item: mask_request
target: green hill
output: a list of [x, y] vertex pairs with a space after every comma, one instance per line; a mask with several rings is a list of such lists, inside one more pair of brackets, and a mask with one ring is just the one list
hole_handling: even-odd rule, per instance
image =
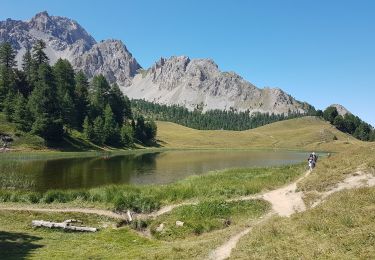
[[307, 149], [335, 151], [339, 151], [350, 144], [362, 143], [353, 137], [338, 130], [327, 122], [316, 117], [302, 117], [278, 122], [254, 129], [243, 131], [209, 130], [196, 130], [172, 123], [168, 122], [157, 122], [158, 130], [157, 138], [160, 145], [170, 148], [264, 148]]

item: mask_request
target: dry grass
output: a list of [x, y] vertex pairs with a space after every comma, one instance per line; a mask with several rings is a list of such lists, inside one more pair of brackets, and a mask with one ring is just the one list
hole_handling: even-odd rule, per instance
[[172, 123], [168, 122], [157, 122], [158, 130], [157, 138], [162, 146], [170, 148], [222, 148], [226, 149], [241, 148], [246, 149], [250, 148], [269, 149], [289, 149], [331, 151], [339, 151], [348, 147], [352, 144], [359, 144], [361, 142], [350, 136], [339, 131], [328, 123], [316, 117], [303, 117], [274, 123], [265, 126], [250, 130], [244, 131], [206, 130], [196, 130]]
[[231, 259], [374, 259], [375, 255], [375, 188], [363, 188], [362, 189], [342, 191], [331, 196], [329, 200], [317, 207], [302, 213], [296, 214], [289, 218], [275, 217], [263, 225], [254, 228], [252, 233], [243, 238], [232, 253]]
[[375, 143], [362, 143], [359, 145], [351, 146], [339, 153], [331, 155], [330, 157], [319, 160], [316, 168], [308, 177], [298, 184], [299, 189], [305, 192], [324, 191], [332, 187], [337, 183], [343, 180], [354, 173], [364, 171], [372, 171], [375, 167]]
[[[145, 238], [139, 235], [128, 227], [115, 229], [111, 226], [115, 223], [111, 219], [100, 217], [100, 218], [77, 213], [47, 213], [25, 212], [10, 212], [0, 211], [0, 259], [7, 259], [121, 259], [206, 259], [211, 250], [215, 248], [225, 241], [233, 234], [244, 228], [244, 224], [228, 226], [228, 228], [217, 230], [199, 235], [190, 236], [185, 239], [168, 242]], [[101, 228], [100, 232], [94, 233], [84, 233], [66, 232], [59, 230], [52, 230], [40, 228], [34, 229], [30, 226], [31, 220], [39, 219], [61, 221], [72, 218], [82, 220], [86, 225]]]

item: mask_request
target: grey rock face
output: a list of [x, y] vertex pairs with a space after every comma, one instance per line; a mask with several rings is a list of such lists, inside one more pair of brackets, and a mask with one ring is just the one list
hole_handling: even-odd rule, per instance
[[233, 72], [221, 72], [218, 67], [212, 60], [206, 59], [195, 59], [191, 60], [185, 56], [167, 58], [162, 58], [149, 69], [143, 71], [135, 76], [130, 86], [122, 88], [123, 92], [131, 98], [144, 99], [153, 102], [170, 105], [175, 104], [184, 106], [191, 110], [200, 109], [204, 111], [216, 109], [225, 110], [245, 111], [280, 114], [291, 112], [296, 112], [303, 113], [307, 111], [306, 105], [296, 100], [281, 90], [272, 88], [259, 89]]
[[96, 43], [95, 39], [91, 36], [75, 21], [64, 17], [54, 16], [49, 16], [47, 12], [41, 12], [36, 15], [29, 21], [17, 21], [9, 19], [5, 21], [0, 22], [0, 42], [9, 41], [18, 52], [16, 59], [20, 67], [22, 63], [22, 57], [28, 47], [29, 49], [37, 40], [41, 39], [46, 42], [46, 53], [50, 59], [51, 64], [55, 63], [59, 58], [68, 59], [76, 70], [82, 70], [90, 77], [101, 73], [105, 75], [111, 83], [116, 82], [120, 85], [124, 86], [128, 84], [140, 66], [121, 41], [109, 40], [100, 43]]
[[136, 60], [121, 41], [115, 40], [108, 40], [97, 43], [78, 23], [68, 18], [56, 16], [49, 16], [47, 12], [43, 12], [36, 15], [29, 21], [17, 21], [9, 19], [0, 23], [0, 42], [9, 41], [18, 52], [17, 58], [19, 67], [22, 63], [22, 57], [26, 50], [32, 46], [39, 38], [46, 42], [46, 52], [52, 64], [59, 58], [68, 59], [76, 70], [83, 70], [90, 78], [101, 73], [112, 83], [117, 82], [125, 94], [132, 98], [144, 99], [153, 102], [171, 105], [176, 104], [186, 107], [191, 110], [196, 109], [206, 111], [215, 109], [256, 112], [281, 114], [291, 112], [305, 113], [310, 106], [305, 103], [299, 102], [280, 89], [270, 88], [259, 89], [233, 72], [222, 72], [211, 59], [196, 59], [190, 60], [187, 56], [173, 57], [166, 59], [162, 58], [147, 70], [143, 70]]
[[96, 44], [88, 51], [74, 59], [73, 62], [74, 67], [85, 72], [88, 77], [92, 77], [99, 74], [103, 74], [111, 83], [117, 82], [120, 86], [125, 86], [129, 85], [137, 70], [141, 68], [135, 59], [126, 48], [122, 42], [117, 40], [107, 40]]
[[336, 108], [339, 115], [344, 116], [347, 114], [351, 114], [352, 113], [343, 106], [339, 104], [333, 104], [328, 107], [334, 107]]

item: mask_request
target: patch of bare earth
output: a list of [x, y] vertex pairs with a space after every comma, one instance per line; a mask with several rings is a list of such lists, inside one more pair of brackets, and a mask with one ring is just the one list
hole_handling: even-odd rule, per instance
[[[234, 235], [222, 245], [210, 253], [209, 259], [222, 260], [229, 258], [232, 250], [233, 250], [240, 239], [247, 234], [250, 233], [253, 227], [267, 220], [271, 216], [275, 214], [281, 216], [288, 217], [295, 213], [307, 210], [307, 208], [303, 200], [304, 192], [297, 192], [297, 183], [311, 173], [308, 172], [295, 182], [281, 188], [271, 191], [270, 191], [258, 196], [251, 196], [240, 198], [240, 200], [249, 199], [262, 198], [267, 201], [272, 205], [272, 211], [269, 213], [262, 219], [253, 223], [253, 225]], [[316, 206], [325, 200], [331, 194], [347, 189], [351, 189], [363, 187], [375, 187], [375, 176], [371, 174], [366, 174], [362, 172], [357, 172], [357, 173], [347, 178], [335, 187], [326, 192], [319, 194], [321, 195], [321, 199], [314, 203], [312, 207]]]

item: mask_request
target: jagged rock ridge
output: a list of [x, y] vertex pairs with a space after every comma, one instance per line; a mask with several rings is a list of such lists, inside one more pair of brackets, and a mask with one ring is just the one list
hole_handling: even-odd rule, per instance
[[259, 89], [233, 72], [221, 72], [218, 67], [211, 59], [190, 59], [184, 56], [161, 59], [148, 70], [143, 70], [136, 60], [120, 40], [107, 40], [97, 43], [76, 21], [63, 17], [51, 16], [46, 12], [41, 12], [28, 21], [17, 21], [9, 19], [0, 23], [0, 42], [9, 41], [18, 52], [17, 60], [20, 67], [23, 54], [39, 39], [45, 40], [47, 46], [46, 51], [52, 64], [59, 58], [64, 58], [70, 61], [76, 70], [83, 70], [90, 78], [98, 74], [104, 74], [111, 83], [117, 82], [125, 94], [132, 98], [138, 98], [169, 105], [176, 104], [184, 106], [191, 110], [198, 109], [205, 111], [214, 109], [274, 113], [278, 114], [292, 112], [304, 113], [311, 107], [307, 104], [297, 101], [279, 88], [269, 88]]
[[46, 52], [52, 64], [60, 58], [69, 60], [77, 71], [81, 69], [90, 77], [101, 73], [104, 74], [111, 83], [117, 82], [119, 85], [124, 86], [130, 83], [131, 79], [141, 67], [120, 40], [108, 40], [96, 43], [95, 39], [86, 32], [76, 21], [63, 17], [55, 16], [51, 16], [46, 12], [37, 13], [30, 21], [18, 21], [9, 19], [0, 22], [0, 42], [10, 42], [18, 52], [16, 59], [19, 66], [22, 64], [22, 58], [27, 48], [29, 48], [39, 39], [45, 40], [47, 46]]
[[205, 111], [214, 109], [244, 111], [248, 110], [252, 112], [271, 113], [279, 114], [291, 112], [298, 113], [306, 113], [310, 106], [305, 103], [297, 101], [280, 89], [276, 88], [269, 88], [259, 89], [233, 72], [221, 72], [216, 64], [211, 59], [195, 59], [191, 60], [185, 56], [180, 56], [167, 59], [162, 58], [157, 62], [148, 70], [142, 70], [139, 74], [135, 76], [130, 86], [122, 88], [125, 94], [131, 98], [140, 99], [144, 99], [148, 101], [170, 105], [173, 104], [184, 106], [191, 110], [198, 109]]

